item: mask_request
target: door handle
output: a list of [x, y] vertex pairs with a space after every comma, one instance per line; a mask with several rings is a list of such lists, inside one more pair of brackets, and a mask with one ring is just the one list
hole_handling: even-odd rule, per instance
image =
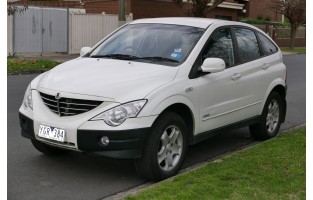
[[262, 69], [265, 70], [269, 68], [270, 66], [270, 64], [263, 64]]
[[237, 73], [236, 73], [230, 78], [235, 81], [236, 80], [240, 79], [241, 78], [241, 74]]

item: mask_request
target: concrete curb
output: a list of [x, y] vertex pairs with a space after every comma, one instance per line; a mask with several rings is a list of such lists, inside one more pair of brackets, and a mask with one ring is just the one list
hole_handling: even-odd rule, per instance
[[36, 74], [40, 74], [45, 72], [49, 70], [35, 70], [31, 71], [19, 72], [7, 73], [7, 76], [20, 75], [27, 75]]
[[[214, 162], [220, 162], [222, 158], [226, 157], [239, 152], [239, 151], [244, 150], [251, 148], [260, 143], [263, 143], [260, 141], [256, 141], [244, 146], [243, 146], [239, 149], [237, 149], [234, 151], [227, 152], [202, 162], [196, 164], [186, 168], [182, 169], [177, 176], [199, 168], [203, 167], [209, 163]], [[119, 200], [124, 198], [127, 196], [132, 195], [136, 195], [137, 193], [150, 186], [155, 185], [161, 184], [162, 182], [172, 180], [175, 176], [170, 178], [156, 183], [154, 182], [147, 182], [141, 185], [122, 191], [107, 197], [106, 197], [101, 200]], [[279, 132], [279, 134], [283, 134], [306, 126], [306, 122], [302, 124], [298, 125]]]

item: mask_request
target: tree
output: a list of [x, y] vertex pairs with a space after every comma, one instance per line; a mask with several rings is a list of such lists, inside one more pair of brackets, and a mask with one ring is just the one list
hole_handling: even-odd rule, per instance
[[16, 13], [22, 13], [27, 10], [28, 6], [27, 8], [27, 5], [21, 7], [17, 7], [13, 5], [8, 5], [7, 8], [7, 14], [10, 15], [14, 15]]
[[[14, 15], [16, 13], [22, 13], [26, 11], [28, 7], [27, 4], [27, 2], [20, 2], [17, 0], [7, 0], [7, 15]], [[25, 5], [19, 5], [17, 8], [15, 4], [20, 4], [22, 3]]]
[[298, 27], [306, 23], [306, 0], [275, 0], [270, 7], [271, 9], [276, 10], [280, 10], [283, 15], [288, 19], [291, 27], [290, 36], [290, 41], [289, 48], [292, 49], [294, 48], [294, 41]]
[[193, 17], [206, 17], [208, 12], [209, 12], [215, 8], [220, 4], [226, 0], [173, 0], [174, 4], [181, 8], [183, 12], [186, 16]]

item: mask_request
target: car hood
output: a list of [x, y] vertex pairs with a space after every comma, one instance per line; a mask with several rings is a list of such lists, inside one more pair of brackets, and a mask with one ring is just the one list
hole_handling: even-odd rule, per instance
[[117, 102], [125, 102], [143, 98], [152, 91], [172, 80], [173, 80], [178, 70], [178, 67], [172, 67], [147, 63], [119, 60], [107, 59], [85, 58], [80, 58], [64, 63], [47, 72], [38, 83], [38, 88], [40, 88], [62, 92], [96, 96], [113, 99]]

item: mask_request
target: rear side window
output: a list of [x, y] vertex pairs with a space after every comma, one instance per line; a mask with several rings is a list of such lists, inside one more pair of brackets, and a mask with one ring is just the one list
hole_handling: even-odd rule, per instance
[[261, 55], [261, 54], [257, 38], [254, 32], [254, 31], [248, 29], [242, 28], [235, 28], [235, 34], [238, 44], [239, 52], [239, 58], [241, 63], [245, 63], [246, 62], [257, 59], [262, 56]]
[[260, 33], [258, 33], [258, 35], [263, 45], [264, 50], [266, 55], [270, 55], [275, 53], [279, 50], [278, 49], [267, 37]]

